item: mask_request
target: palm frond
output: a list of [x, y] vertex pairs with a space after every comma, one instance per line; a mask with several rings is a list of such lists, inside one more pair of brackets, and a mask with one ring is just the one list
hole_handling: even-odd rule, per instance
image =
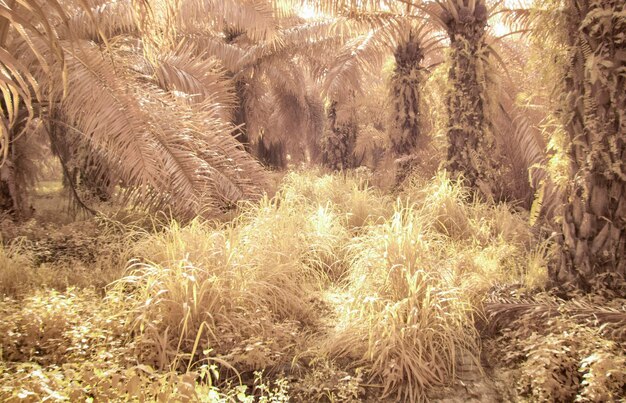
[[[306, 152], [312, 150], [310, 154], [316, 154], [316, 146], [310, 147], [322, 134], [325, 118], [323, 105], [318, 89], [312, 83], [311, 78], [299, 73], [302, 91], [294, 92], [292, 87], [287, 83], [273, 86], [271, 94], [272, 98], [271, 104], [274, 108], [268, 121], [272, 122], [272, 126], [267, 128], [264, 138], [266, 142], [281, 142], [293, 158], [297, 155], [304, 159]], [[294, 73], [299, 71], [298, 66], [292, 66]]]
[[184, 0], [177, 15], [177, 22], [183, 34], [197, 31], [198, 27], [210, 25], [216, 28], [232, 27], [236, 29], [245, 30], [246, 35], [253, 40], [271, 40], [277, 33], [277, 18], [285, 13], [284, 7], [275, 7], [273, 1], [263, 0], [208, 0], [204, 1]]
[[390, 43], [387, 33], [383, 28], [379, 30], [373, 30], [348, 42], [338, 53], [333, 64], [329, 67], [322, 87], [323, 93], [335, 100], [339, 99], [350, 90], [357, 91], [361, 91], [362, 88], [360, 84], [361, 76], [367, 73], [375, 74], [381, 67], [384, 60], [384, 54], [393, 50], [394, 42]]
[[498, 296], [493, 300], [486, 303], [484, 308], [488, 324], [489, 331], [496, 332], [506, 328], [512, 328], [530, 322], [537, 324], [544, 323], [556, 317], [562, 317], [569, 318], [577, 322], [600, 328], [605, 336], [620, 342], [626, 340], [626, 312], [622, 309], [614, 308], [582, 299], [575, 299], [567, 301], [552, 296], [526, 297], [528, 298]]
[[92, 40], [96, 42], [124, 34], [136, 35], [138, 32], [137, 18], [131, 0], [91, 0], [84, 2], [90, 5], [88, 9], [77, 7], [77, 11], [68, 16], [65, 24], [60, 25], [59, 33], [61, 38], [66, 39], [73, 37]]
[[[16, 53], [8, 51], [9, 46], [15, 48], [12, 42], [18, 37], [18, 42], [27, 44], [28, 51], [44, 71], [48, 72], [53, 61], [59, 62], [63, 67], [61, 73], [56, 79], [60, 80], [65, 91], [67, 90], [67, 74], [64, 63], [64, 53], [59, 45], [58, 36], [53, 23], [55, 17], [66, 22], [67, 18], [64, 9], [57, 0], [49, 0], [45, 10], [37, 0], [20, 0], [22, 1], [3, 2], [0, 6], [0, 87], [7, 109], [8, 126], [3, 124], [6, 130], [2, 130], [0, 134], [0, 167], [6, 162], [9, 144], [9, 131], [16, 123], [18, 105], [22, 103], [28, 112], [29, 120], [35, 117], [33, 106], [33, 95], [38, 101], [42, 100], [40, 85], [29, 70], [29, 65], [18, 59]], [[45, 44], [47, 53], [52, 58], [46, 58], [33, 42], [35, 40]]]
[[383, 10], [390, 10], [395, 13], [398, 13], [407, 10], [406, 6], [402, 1], [386, 0], [366, 0], [357, 2], [350, 0], [322, 0], [320, 1], [302, 1], [302, 3], [307, 3], [315, 7], [318, 11], [332, 15], [347, 15], [368, 12], [377, 12]]
[[[89, 140], [92, 146], [103, 151], [108, 156], [112, 166], [118, 166], [120, 161], [124, 161], [125, 173], [122, 178], [125, 183], [134, 184], [140, 188], [146, 186], [158, 188], [161, 180], [158, 157], [155, 153], [153, 140], [145, 133], [149, 132], [147, 121], [139, 103], [121, 81], [120, 76], [106, 58], [89, 42], [83, 42], [80, 51], [66, 57], [68, 66], [68, 79], [71, 86], [71, 90], [61, 104], [62, 113], [70, 125], [75, 126], [82, 139]], [[50, 98], [60, 99], [58, 88], [54, 88]]]
[[234, 86], [231, 80], [226, 77], [225, 72], [215, 59], [196, 56], [193, 52], [183, 49], [159, 58], [159, 63], [154, 70], [159, 86], [167, 91], [174, 91], [178, 94], [184, 95], [185, 99], [193, 103], [206, 102], [218, 105], [222, 110], [221, 117], [226, 120], [230, 119], [231, 111], [235, 104]]
[[226, 69], [232, 72], [236, 72], [240, 71], [241, 61], [247, 54], [247, 49], [232, 43], [226, 43], [220, 38], [212, 36], [200, 35], [192, 35], [190, 36], [184, 36], [182, 44], [186, 46], [195, 46], [200, 54], [203, 50], [206, 54], [218, 59]]

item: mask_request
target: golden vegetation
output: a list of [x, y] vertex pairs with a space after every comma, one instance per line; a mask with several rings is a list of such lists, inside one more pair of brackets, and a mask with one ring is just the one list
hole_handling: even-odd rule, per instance
[[[2, 400], [81, 399], [190, 399], [204, 401], [259, 399], [357, 400], [382, 394], [392, 400], [421, 400], [433, 388], [449, 385], [464, 367], [481, 373], [481, 337], [476, 327], [483, 317], [486, 291], [507, 284], [521, 284], [528, 290], [545, 286], [546, 247], [536, 247], [536, 240], [524, 217], [505, 208], [476, 202], [468, 205], [465, 190], [442, 177], [433, 178], [425, 187], [408, 186], [396, 200], [374, 189], [358, 177], [295, 172], [286, 175], [275, 197], [241, 207], [239, 218], [226, 224], [196, 219], [187, 224], [155, 223], [145, 229], [117, 223], [119, 253], [130, 260], [123, 275], [105, 288], [92, 276], [92, 286], [78, 276], [58, 285], [59, 270], [36, 269], [17, 243], [2, 252], [2, 385]], [[566, 387], [575, 394], [581, 382], [589, 382], [580, 396], [614, 396], [619, 379], [621, 359], [614, 341], [599, 350], [591, 346], [578, 350], [568, 363], [576, 383]], [[551, 339], [535, 339], [508, 332], [505, 337], [533, 346], [533, 355], [509, 348], [523, 368], [533, 368]], [[547, 384], [536, 384], [541, 380], [521, 377], [518, 390], [538, 397], [545, 396]], [[558, 327], [550, 326], [543, 331], [554, 328], [555, 343], [563, 343]], [[572, 342], [583, 342], [572, 335]]]
[[626, 252], [624, 74], [626, 55], [624, 3], [617, 0], [449, 1], [132, 0], [6, 0], [0, 6], [0, 401], [205, 401], [209, 402], [364, 401], [619, 401], [626, 397]]

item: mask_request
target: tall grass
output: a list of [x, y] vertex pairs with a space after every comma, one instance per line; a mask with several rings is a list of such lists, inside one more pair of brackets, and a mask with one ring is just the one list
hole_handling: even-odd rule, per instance
[[[26, 325], [32, 316], [17, 314], [14, 301], [8, 311], [29, 336], [27, 346], [36, 345], [36, 340], [47, 340], [45, 348], [50, 350], [61, 333], [68, 335], [66, 345], [76, 344], [82, 316], [95, 315], [88, 333], [98, 339], [99, 352], [111, 345], [126, 356], [115, 364], [123, 367], [133, 362], [127, 379], [140, 379], [142, 391], [155, 382], [166, 382], [160, 374], [171, 374], [172, 384], [166, 395], [194, 396], [193, 386], [198, 379], [214, 394], [213, 381], [253, 382], [257, 370], [275, 374], [298, 367], [302, 376], [297, 391], [313, 390], [306, 382], [321, 382], [337, 389], [326, 396], [358, 396], [361, 382], [380, 386], [381, 395], [399, 400], [417, 401], [426, 399], [430, 389], [455, 382], [459, 366], [473, 365], [479, 373], [480, 338], [474, 325], [487, 290], [496, 284], [521, 283], [529, 288], [543, 286], [549, 250], [548, 244], [538, 244], [524, 217], [506, 207], [473, 202], [465, 190], [439, 175], [426, 184], [410, 185], [394, 198], [368, 186], [367, 181], [356, 175], [324, 175], [314, 172], [293, 172], [286, 175], [276, 195], [241, 207], [235, 219], [226, 223], [197, 219], [183, 225], [174, 221], [154, 226], [148, 231], [107, 221], [105, 237], [120, 238], [113, 251], [103, 251], [93, 263], [92, 284], [119, 273], [119, 260], [131, 259], [123, 276], [108, 287], [103, 301], [93, 291], [43, 294], [28, 302], [31, 311], [43, 312], [46, 304], [55, 303], [59, 307], [37, 317], [64, 325], [60, 334], [53, 325], [38, 332]], [[0, 289], [4, 294], [28, 296], [52, 277], [16, 246], [0, 251]], [[79, 301], [78, 307], [87, 307], [93, 299], [93, 309], [67, 309], [67, 318], [62, 318], [69, 301]], [[136, 387], [123, 389], [118, 398], [134, 396]], [[61, 363], [60, 349], [49, 355]], [[3, 323], [0, 330], [8, 332], [14, 325]], [[178, 390], [193, 387], [189, 395]], [[307, 400], [318, 395], [306, 392]], [[322, 380], [335, 377], [338, 382]]]
[[415, 206], [404, 207], [398, 204], [394, 215], [383, 224], [372, 227], [363, 236], [354, 239], [350, 247], [352, 258], [349, 292], [352, 297], [352, 304], [340, 321], [337, 334], [330, 346], [330, 354], [357, 359], [360, 365], [369, 367], [373, 382], [382, 382], [383, 394], [401, 400], [420, 400], [431, 387], [447, 384], [453, 380], [458, 359], [469, 354], [477, 363], [479, 348], [478, 336], [473, 326], [472, 294], [457, 284], [453, 268], [441, 263], [443, 239], [441, 235], [434, 232]]
[[32, 288], [33, 283], [38, 282], [34, 279], [35, 275], [33, 268], [33, 260], [28, 251], [24, 249], [19, 241], [11, 243], [4, 248], [0, 243], [0, 298], [5, 296], [14, 297], [25, 293]]
[[351, 301], [348, 307], [342, 310], [333, 336], [325, 351], [334, 356], [348, 358], [357, 365], [370, 368], [371, 382], [380, 382], [385, 396], [393, 396], [396, 400], [417, 401], [425, 399], [430, 388], [454, 382], [457, 364], [473, 363], [476, 371], [480, 371], [480, 340], [474, 325], [475, 316], [480, 315], [481, 303], [486, 291], [495, 284], [524, 281], [530, 255], [536, 262], [542, 252], [531, 249], [533, 236], [524, 220], [511, 212], [506, 206], [490, 206], [476, 202], [468, 203], [469, 196], [463, 188], [439, 176], [422, 188], [407, 188], [395, 204], [393, 215], [379, 224], [371, 225], [349, 243], [350, 265], [347, 290]]
[[[127, 314], [134, 330], [141, 335], [137, 341], [138, 354], [144, 361], [162, 368], [189, 368], [203, 360], [218, 360], [227, 367], [248, 371], [265, 367], [285, 365], [289, 358], [288, 350], [299, 344], [294, 328], [301, 326], [314, 326], [318, 320], [311, 308], [311, 296], [329, 281], [341, 278], [346, 267], [343, 247], [350, 239], [349, 229], [367, 223], [381, 208], [381, 204], [372, 202], [368, 196], [372, 191], [352, 181], [330, 176], [314, 178], [289, 174], [283, 187], [272, 200], [266, 197], [254, 205], [244, 206], [238, 218], [230, 223], [224, 224], [195, 220], [183, 227], [174, 222], [161, 233], [148, 236], [134, 245], [130, 254], [137, 258], [127, 275], [116, 283], [111, 292], [117, 295], [126, 295], [126, 302], [132, 307]], [[351, 206], [357, 206], [358, 218], [350, 214]]]

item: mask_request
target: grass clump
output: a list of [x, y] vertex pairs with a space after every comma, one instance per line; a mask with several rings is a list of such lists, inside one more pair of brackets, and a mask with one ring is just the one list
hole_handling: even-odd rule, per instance
[[430, 233], [440, 236], [441, 245], [439, 259], [443, 261], [451, 261], [458, 278], [470, 284], [472, 288], [483, 291], [495, 285], [517, 283], [531, 289], [544, 288], [547, 284], [547, 266], [550, 259], [551, 249], [549, 241], [540, 242], [524, 215], [514, 212], [507, 204], [494, 205], [474, 200], [469, 192], [460, 184], [452, 183], [442, 172], [429, 183], [420, 187], [408, 186], [403, 192], [404, 197], [415, 205], [415, 210], [419, 212], [420, 220], [430, 229]]
[[403, 207], [399, 204], [393, 217], [383, 224], [371, 227], [369, 231], [354, 240], [350, 247], [353, 256], [348, 293], [352, 296], [351, 304], [345, 311], [330, 349], [332, 355], [349, 358], [368, 368], [373, 381], [382, 382], [383, 396], [393, 396], [397, 399], [413, 401], [424, 399], [430, 387], [447, 384], [453, 380], [457, 361], [465, 356], [477, 363], [479, 350], [478, 335], [472, 324], [473, 307], [470, 294], [456, 285], [450, 268], [442, 267], [438, 259], [441, 237], [434, 233], [415, 206]]
[[327, 174], [321, 175], [313, 170], [305, 172], [292, 172], [285, 177], [281, 190], [283, 200], [297, 200], [310, 205], [331, 205], [342, 220], [343, 225], [352, 230], [358, 229], [380, 221], [384, 217], [389, 217], [393, 212], [393, 200], [379, 191], [369, 186], [366, 179], [354, 173], [337, 174], [331, 175]]
[[295, 348], [302, 343], [302, 328], [315, 326], [318, 318], [311, 308], [311, 298], [329, 279], [341, 277], [343, 268], [342, 246], [350, 237], [332, 204], [323, 205], [282, 192], [272, 199], [265, 198], [255, 205], [244, 207], [238, 219], [225, 225], [196, 220], [182, 227], [174, 222], [162, 232], [148, 236], [134, 245], [130, 254], [138, 259], [130, 268], [129, 274], [117, 282], [110, 292], [124, 297], [130, 308], [126, 314], [133, 330], [140, 334], [135, 343], [141, 361], [162, 369], [173, 368], [187, 370], [206, 362], [217, 363], [227, 371], [248, 372], [264, 368], [281, 367], [289, 364]]
[[[138, 250], [153, 251], [152, 262], [137, 263], [130, 268], [130, 273], [116, 283], [111, 293], [125, 296], [125, 303], [132, 307], [127, 311], [129, 323], [139, 335], [135, 341], [138, 356], [144, 362], [162, 369], [175, 368], [187, 370], [199, 363], [219, 357], [230, 360], [229, 367], [241, 363], [240, 370], [254, 370], [273, 363], [277, 364], [283, 354], [281, 339], [287, 338], [285, 345], [293, 344], [291, 322], [306, 321], [308, 314], [304, 298], [306, 294], [295, 280], [297, 273], [287, 272], [287, 266], [277, 261], [273, 266], [258, 266], [257, 262], [244, 260], [237, 252], [240, 240], [234, 228], [210, 229], [210, 225], [196, 222], [180, 229], [175, 223], [164, 233], [145, 240], [138, 246]], [[233, 351], [241, 352], [232, 356]]]

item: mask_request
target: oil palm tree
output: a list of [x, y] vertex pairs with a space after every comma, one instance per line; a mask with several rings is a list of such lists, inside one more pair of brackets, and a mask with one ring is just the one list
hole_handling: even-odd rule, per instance
[[236, 82], [239, 105], [235, 112], [237, 124], [241, 124], [252, 149], [257, 149], [267, 156], [274, 155], [277, 161], [281, 159], [281, 153], [274, 152], [281, 148], [296, 160], [315, 158], [318, 154], [319, 140], [322, 135], [324, 115], [319, 83], [327, 68], [328, 55], [339, 49], [352, 34], [348, 25], [333, 18], [306, 21], [296, 16], [283, 16], [274, 20], [277, 27], [273, 37], [268, 39], [253, 39], [243, 28], [235, 32], [228, 30], [228, 35], [210, 31], [181, 34], [185, 40], [208, 52], [222, 62]]
[[[137, 4], [151, 12], [141, 15], [130, 1], [50, 1], [45, 8], [37, 0], [3, 3], [0, 27], [3, 105], [2, 110], [3, 121], [0, 140], [3, 189], [15, 202], [16, 174], [17, 137], [32, 135], [35, 130], [44, 129], [67, 174], [74, 169], [85, 171], [97, 183], [110, 182], [120, 187], [121, 200], [155, 209], [167, 207], [180, 216], [192, 216], [202, 211], [215, 212], [241, 199], [256, 195], [263, 180], [263, 169], [230, 134], [236, 129], [229, 121], [234, 99], [232, 80], [213, 58], [176, 45], [175, 34], [191, 22], [163, 2], [145, 0]], [[261, 37], [273, 36], [273, 27], [268, 18], [248, 18], [252, 13], [261, 14], [275, 6], [254, 7], [227, 1], [216, 2], [184, 2], [182, 11], [200, 7], [210, 8], [214, 15], [212, 25], [226, 20], [233, 25], [252, 24], [251, 35]], [[170, 20], [169, 25], [156, 26]]]
[[545, 74], [552, 80], [552, 92], [561, 94], [553, 106], [554, 113], [560, 122], [552, 137], [556, 146], [555, 163], [563, 159], [566, 163], [565, 172], [548, 171], [559, 186], [557, 194], [562, 205], [559, 215], [560, 245], [558, 262], [551, 269], [551, 276], [557, 283], [573, 285], [586, 290], [608, 286], [623, 296], [626, 273], [626, 178], [625, 171], [626, 139], [624, 77], [620, 72], [626, 68], [626, 43], [622, 33], [626, 27], [625, 6], [621, 1], [566, 0], [547, 0], [538, 2], [531, 10], [515, 10], [511, 21], [533, 31], [533, 36], [543, 51], [548, 51], [557, 68], [554, 72], [546, 66]]
[[419, 39], [419, 33], [409, 27], [406, 34], [398, 44], [394, 53], [395, 65], [390, 88], [391, 101], [394, 113], [390, 131], [390, 137], [392, 149], [398, 155], [410, 154], [420, 138], [420, 90], [423, 78], [423, 68], [421, 64], [424, 58], [424, 51]]
[[321, 140], [321, 146], [322, 164], [331, 169], [339, 171], [356, 167], [356, 159], [354, 153], [356, 145], [358, 126], [355, 119], [355, 111], [352, 106], [354, 101], [354, 96], [348, 96], [348, 100], [339, 101], [335, 100], [330, 101], [327, 114], [328, 120], [328, 126]]
[[395, 61], [394, 69], [390, 84], [390, 98], [392, 109], [390, 132], [391, 150], [398, 156], [409, 155], [425, 145], [427, 136], [422, 130], [424, 124], [422, 116], [424, 106], [421, 91], [431, 66], [425, 66], [425, 58], [433, 59], [441, 39], [433, 30], [429, 24], [423, 22], [405, 21], [397, 35], [396, 44], [393, 54]]
[[626, 67], [626, 42], [623, 33], [626, 28], [626, 7], [622, 1], [567, 0], [562, 2], [564, 9], [563, 17], [567, 27], [566, 35], [568, 54], [563, 80], [562, 118], [567, 136], [568, 152], [570, 163], [570, 181], [565, 190], [566, 197], [562, 220], [562, 250], [560, 264], [554, 274], [559, 282], [572, 282], [586, 289], [603, 283], [624, 292], [624, 279], [626, 275], [626, 97], [624, 71]]
[[[389, 95], [392, 112], [389, 134], [391, 149], [396, 155], [405, 155], [411, 153], [416, 144], [423, 142], [423, 136], [420, 132], [420, 110], [423, 106], [420, 102], [420, 91], [425, 69], [421, 64], [425, 57], [430, 54], [437, 42], [431, 29], [411, 11], [418, 9], [392, 2], [369, 2], [357, 5], [338, 2], [320, 2], [315, 4], [324, 11], [334, 13], [352, 27], [352, 31], [360, 34], [347, 42], [330, 64], [323, 79], [323, 88], [329, 99], [332, 107], [329, 112], [329, 116], [343, 115], [348, 116], [355, 113], [336, 113], [351, 104], [340, 99], [350, 99], [343, 95], [352, 92], [359, 95], [363, 93], [364, 77], [379, 75], [383, 62], [388, 55], [394, 54], [396, 62]], [[328, 130], [325, 144], [339, 144], [343, 151], [335, 153], [338, 159], [340, 155], [349, 155], [354, 146], [357, 137], [353, 132], [358, 125], [346, 121], [341, 129]], [[349, 162], [345, 160], [334, 162], [335, 166], [344, 166], [356, 163], [355, 159]], [[388, 7], [387, 11], [380, 11], [383, 6]], [[333, 152], [330, 150], [325, 154], [333, 156]]]
[[448, 142], [448, 153], [445, 165], [453, 177], [463, 176], [467, 185], [489, 196], [493, 192], [494, 166], [492, 157], [494, 144], [489, 121], [486, 115], [487, 105], [487, 83], [486, 74], [490, 52], [487, 42], [487, 22], [489, 15], [485, 0], [467, 2], [456, 0], [444, 2], [436, 0], [437, 7], [433, 8], [429, 16], [447, 32], [450, 42], [450, 68], [448, 77], [450, 84], [450, 90], [447, 96], [448, 122], [447, 134]]
[[[419, 98], [419, 82], [410, 76], [400, 77], [399, 70], [416, 75], [420, 68], [418, 60], [432, 44], [427, 43], [430, 39], [418, 35], [410, 36], [411, 28], [423, 26], [415, 21], [427, 20], [429, 30], [441, 30], [447, 33], [451, 48], [449, 78], [451, 88], [447, 97], [448, 119], [448, 157], [445, 165], [454, 177], [463, 176], [467, 185], [487, 195], [493, 194], [496, 169], [492, 157], [494, 153], [494, 143], [490, 119], [487, 115], [488, 84], [487, 73], [492, 50], [487, 41], [487, 20], [491, 14], [484, 0], [471, 1], [467, 5], [462, 1], [411, 2], [384, 0], [359, 3], [339, 0], [329, 0], [317, 4], [322, 10], [362, 19], [367, 16], [379, 22], [395, 18], [396, 25], [385, 31], [400, 44], [395, 50], [398, 69], [393, 85], [399, 90], [393, 93], [396, 115], [391, 134], [393, 148], [399, 153], [405, 153], [412, 143], [419, 141], [417, 118], [420, 114], [418, 102], [411, 101]], [[416, 58], [409, 61], [405, 56]]]

